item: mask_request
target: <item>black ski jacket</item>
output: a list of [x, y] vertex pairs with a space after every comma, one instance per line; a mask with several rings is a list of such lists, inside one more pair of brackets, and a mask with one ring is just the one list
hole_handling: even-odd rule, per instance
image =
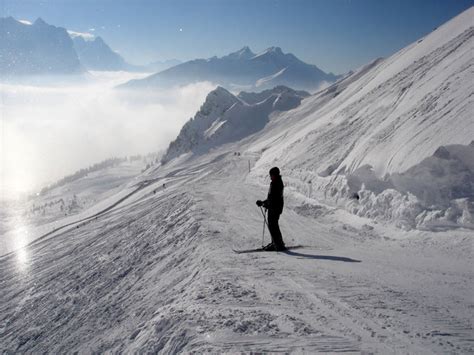
[[283, 193], [284, 187], [281, 177], [278, 178], [271, 182], [267, 198], [263, 203], [264, 207], [268, 208], [270, 212], [275, 212], [281, 214], [283, 209], [284, 203]]

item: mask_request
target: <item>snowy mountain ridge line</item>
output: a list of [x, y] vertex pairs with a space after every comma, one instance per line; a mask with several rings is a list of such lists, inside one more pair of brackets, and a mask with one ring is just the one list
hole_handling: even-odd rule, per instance
[[214, 57], [206, 59], [195, 59], [175, 66], [161, 72], [156, 73], [144, 79], [132, 80], [118, 87], [122, 89], [144, 89], [156, 87], [170, 87], [187, 85], [193, 83], [207, 81], [225, 87], [230, 90], [249, 89], [270, 89], [276, 86], [281, 85], [303, 90], [318, 90], [321, 86], [336, 80], [340, 77], [331, 73], [326, 73], [314, 65], [305, 63], [290, 53], [285, 53], [278, 47], [271, 47], [258, 54], [253, 53], [247, 46], [239, 50], [222, 57]]
[[185, 153], [190, 152], [201, 154], [220, 145], [240, 140], [263, 128], [268, 121], [271, 114], [281, 111], [286, 111], [298, 106], [304, 98], [309, 96], [309, 93], [302, 91], [296, 91], [283, 86], [278, 86], [271, 90], [267, 90], [259, 93], [251, 93], [241, 92], [236, 96], [220, 86], [209, 93], [204, 103], [194, 117], [185, 124], [176, 139], [170, 143], [167, 151], [161, 160], [163, 164]]

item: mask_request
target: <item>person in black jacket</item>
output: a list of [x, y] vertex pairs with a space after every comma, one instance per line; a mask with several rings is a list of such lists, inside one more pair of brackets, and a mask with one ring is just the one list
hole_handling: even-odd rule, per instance
[[283, 193], [284, 187], [278, 166], [273, 168], [269, 172], [271, 180], [270, 186], [267, 198], [265, 201], [258, 200], [256, 205], [265, 207], [268, 211], [268, 226], [272, 239], [272, 243], [263, 248], [266, 250], [271, 251], [282, 251], [286, 249], [285, 244], [284, 244], [279, 226], [278, 221], [283, 209], [284, 203]]

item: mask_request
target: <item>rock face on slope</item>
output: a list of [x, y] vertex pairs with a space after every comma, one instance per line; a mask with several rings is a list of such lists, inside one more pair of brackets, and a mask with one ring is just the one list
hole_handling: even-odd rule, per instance
[[259, 93], [247, 93], [241, 92], [237, 97], [222, 87], [217, 88], [208, 94], [205, 102], [195, 116], [184, 125], [178, 136], [170, 145], [162, 160], [163, 164], [180, 155], [190, 151], [196, 153], [204, 152], [213, 147], [223, 144], [239, 140], [262, 129], [268, 123], [271, 112], [290, 110], [300, 105], [302, 99], [309, 96], [308, 92], [300, 91], [295, 91], [289, 88], [281, 86]]
[[60, 27], [56, 27], [48, 24], [39, 18], [31, 25], [20, 22], [11, 17], [6, 18], [0, 18], [0, 74], [7, 77], [19, 75], [69, 74], [74, 74], [82, 72], [84, 70], [74, 49], [72, 40], [65, 29]]
[[248, 46], [240, 50], [220, 58], [214, 57], [207, 59], [198, 59], [186, 62], [140, 80], [133, 80], [123, 85], [124, 88], [138, 88], [167, 87], [185, 85], [198, 82], [207, 81], [220, 85], [229, 89], [248, 88], [261, 90], [270, 89], [279, 85], [283, 85], [302, 90], [317, 90], [323, 82], [334, 82], [338, 77], [331, 73], [327, 74], [314, 65], [305, 63], [290, 53], [283, 53], [279, 47], [271, 47], [259, 54], [253, 53]]

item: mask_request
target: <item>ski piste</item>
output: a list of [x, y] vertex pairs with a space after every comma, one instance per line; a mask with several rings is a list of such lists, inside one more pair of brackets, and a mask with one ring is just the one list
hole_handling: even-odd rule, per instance
[[[235, 253], [240, 254], [246, 253], [263, 252], [276, 252], [275, 250], [269, 251], [270, 250], [266, 250], [262, 247], [258, 247], [260, 248], [247, 249], [243, 249], [241, 250], [233, 248], [232, 249]], [[279, 252], [284, 252], [287, 250], [292, 250], [297, 249], [305, 247], [301, 245], [298, 245], [294, 246], [289, 246], [284, 250]]]

